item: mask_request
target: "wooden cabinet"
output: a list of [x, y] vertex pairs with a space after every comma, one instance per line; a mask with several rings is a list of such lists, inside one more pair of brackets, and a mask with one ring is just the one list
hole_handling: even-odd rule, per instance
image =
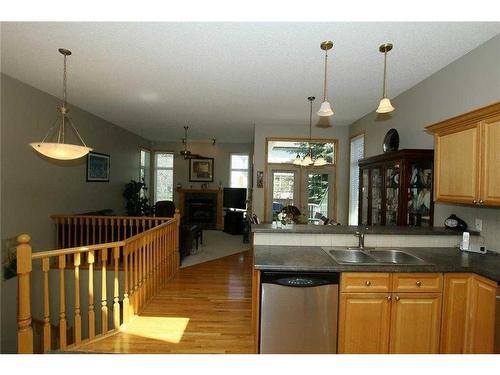
[[425, 128], [434, 135], [435, 152], [434, 157], [434, 198], [437, 202], [470, 204], [490, 206], [500, 206], [500, 102], [438, 123]]
[[439, 338], [441, 318], [441, 293], [395, 293], [393, 299], [391, 315], [390, 344], [389, 352], [400, 354], [434, 354], [439, 353]]
[[339, 353], [363, 354], [372, 353], [438, 353], [440, 337], [442, 274], [438, 273], [343, 273], [341, 279], [341, 291], [339, 315]]
[[441, 339], [441, 352], [450, 354], [467, 353], [493, 353], [494, 347], [495, 323], [496, 283], [483, 277], [473, 274], [460, 274], [446, 274], [444, 281], [443, 317]]
[[359, 160], [360, 173], [359, 200], [360, 204], [358, 221], [360, 225], [423, 225], [432, 226], [433, 222], [432, 178], [434, 150], [405, 149]]

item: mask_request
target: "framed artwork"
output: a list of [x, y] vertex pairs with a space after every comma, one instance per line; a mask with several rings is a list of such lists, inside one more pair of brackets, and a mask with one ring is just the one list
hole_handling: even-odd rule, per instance
[[263, 188], [264, 172], [262, 171], [257, 171], [257, 175], [256, 182], [257, 188]]
[[194, 182], [213, 182], [214, 174], [214, 158], [193, 158], [189, 160], [189, 181]]
[[110, 170], [110, 155], [93, 152], [89, 152], [87, 156], [87, 182], [109, 182]]

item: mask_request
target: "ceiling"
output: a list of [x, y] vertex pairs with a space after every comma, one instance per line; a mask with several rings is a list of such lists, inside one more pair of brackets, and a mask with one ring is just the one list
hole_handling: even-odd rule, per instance
[[156, 141], [176, 141], [183, 137], [183, 125], [190, 124], [189, 139], [210, 139], [214, 137], [221, 142], [250, 142], [253, 136], [253, 124], [303, 126], [307, 124], [308, 116], [307, 96], [316, 95], [315, 110], [320, 106], [322, 92], [324, 53], [319, 47], [321, 41], [331, 39], [335, 45], [329, 56], [329, 97], [336, 113], [330, 120], [332, 126], [346, 126], [375, 109], [381, 94], [383, 67], [383, 57], [378, 51], [378, 45], [389, 40], [395, 45], [388, 58], [388, 92], [390, 97], [396, 96], [475, 48], [500, 32], [500, 23], [390, 23], [357, 23], [347, 22], [325, 23], [200, 23], [90, 22], [86, 23], [60, 22], [48, 23], [15, 22], [1, 24], [1, 71], [55, 96], [61, 95], [62, 57], [56, 50], [61, 47], [71, 49], [73, 54], [68, 61], [68, 101], [84, 109], [146, 138]]

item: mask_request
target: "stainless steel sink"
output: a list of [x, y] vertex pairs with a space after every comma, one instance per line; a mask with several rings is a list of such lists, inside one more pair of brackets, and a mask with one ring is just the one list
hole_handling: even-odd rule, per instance
[[347, 247], [336, 247], [324, 249], [338, 264], [359, 264], [363, 265], [374, 264], [409, 265], [417, 265], [430, 264], [413, 255], [397, 249], [385, 249], [377, 248], [374, 250], [351, 250]]
[[366, 253], [362, 251], [358, 250], [331, 249], [326, 252], [337, 262], [343, 264], [374, 264], [378, 263], [377, 260], [372, 257]]
[[388, 263], [406, 265], [419, 264], [423, 264], [426, 262], [421, 259], [415, 256], [399, 250], [390, 249], [392, 250], [373, 250], [368, 253], [380, 263]]

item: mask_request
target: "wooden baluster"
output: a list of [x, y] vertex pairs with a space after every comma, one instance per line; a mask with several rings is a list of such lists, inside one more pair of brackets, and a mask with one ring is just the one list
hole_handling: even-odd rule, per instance
[[106, 272], [107, 257], [108, 249], [104, 247], [101, 251], [101, 300], [102, 298], [101, 305], [101, 314], [102, 334], [105, 334], [108, 330], [108, 318], [107, 295]]
[[70, 219], [72, 223], [73, 229], [73, 247], [75, 247], [79, 246], [78, 242], [78, 238], [77, 229], [78, 218], [74, 217], [75, 218]]
[[85, 222], [86, 236], [86, 240], [85, 245], [89, 245], [90, 243], [90, 221], [88, 217], [86, 219], [85, 217]]
[[100, 218], [98, 218], [98, 240], [99, 242], [97, 243], [101, 244], [102, 242], [102, 219]]
[[108, 230], [109, 222], [107, 218], [105, 218], [104, 220], [103, 218], [104, 232], [104, 242], [108, 243]]
[[18, 313], [17, 320], [18, 328], [17, 332], [18, 346], [18, 353], [29, 354], [33, 354], [33, 335], [31, 311], [30, 275], [32, 270], [32, 249], [29, 243], [31, 239], [30, 235], [24, 234], [17, 236], [18, 245], [16, 249], [18, 284]]
[[72, 240], [71, 231], [71, 218], [69, 217], [66, 218], [67, 224], [67, 230], [68, 234], [67, 239], [67, 245], [66, 243], [65, 248], [67, 248], [71, 247]]
[[139, 219], [135, 219], [134, 222], [136, 230], [135, 234], [139, 234], [140, 232], [140, 221]]
[[139, 272], [138, 279], [139, 277], [139, 294], [138, 299], [139, 297], [139, 306], [138, 304], [139, 311], [141, 311], [143, 304], [142, 305], [143, 299], [143, 279], [144, 275], [143, 270], [144, 248], [144, 238], [141, 238], [140, 242], [139, 253], [139, 262], [138, 266]]
[[80, 239], [79, 246], [83, 246], [84, 244], [84, 218], [79, 218], [80, 235]]
[[124, 255], [123, 253], [124, 261], [123, 259], [124, 265], [124, 285], [123, 308], [123, 320], [126, 325], [131, 317], [130, 311], [129, 290], [129, 271], [128, 267], [129, 263], [128, 264], [129, 256], [129, 245], [127, 244], [124, 248]]
[[144, 219], [142, 219], [142, 232], [146, 231], [147, 230], [146, 225], [146, 220]]
[[119, 272], [118, 267], [120, 255], [120, 247], [116, 247], [113, 249], [114, 263], [114, 294], [113, 315], [114, 329], [119, 329], [120, 325], [120, 316], [119, 293]]
[[135, 241], [134, 245], [134, 310], [135, 314], [138, 314], [139, 290], [138, 291], [139, 273], [139, 246], [138, 241]]
[[60, 248], [65, 248], [65, 236], [66, 238], [65, 231], [65, 223], [64, 218], [60, 218], [61, 232], [61, 241], [59, 247]]
[[110, 222], [111, 230], [111, 241], [113, 242], [118, 241], [115, 238], [115, 222], [114, 218], [111, 218]]
[[94, 261], [95, 263], [94, 251], [89, 251], [87, 256], [88, 268], [88, 278], [89, 276], [88, 283], [88, 333], [89, 339], [95, 338], [95, 322], [94, 299]]
[[43, 337], [43, 352], [48, 353], [51, 349], [51, 333], [50, 314], [49, 281], [49, 273], [50, 267], [49, 258], [42, 258], [42, 266], [44, 289], [44, 314]]
[[96, 232], [95, 227], [96, 219], [94, 217], [91, 219], [92, 223], [92, 245], [96, 244]]
[[125, 240], [127, 237], [127, 223], [128, 223], [127, 219], [123, 219], [122, 223], [123, 225], [122, 235], [121, 240]]
[[59, 250], [61, 247], [61, 240], [60, 235], [61, 237], [60, 226], [60, 221], [58, 217], [55, 217], [54, 220], [56, 228], [56, 246]]
[[63, 349], [67, 346], [67, 339], [66, 335], [67, 329], [66, 313], [65, 308], [65, 273], [66, 259], [65, 255], [58, 255], [59, 280], [59, 332], [59, 336], [60, 348]]
[[[127, 220], [128, 233], [128, 237], [131, 237], [133, 235], [132, 232], [132, 220], [130, 219]], [[127, 238], [127, 236], [124, 237]]]
[[75, 253], [73, 257], [74, 261], [74, 296], [75, 300], [74, 321], [74, 340], [75, 344], [79, 344], [81, 341], [81, 323], [80, 300], [80, 275], [79, 270], [81, 257], [81, 253]]
[[130, 271], [130, 283], [131, 305], [131, 310], [130, 310], [132, 314], [131, 317], [136, 314], [136, 302], [135, 304], [136, 296], [136, 283], [135, 285], [136, 278], [136, 274], [137, 270], [136, 265], [136, 251], [134, 243], [132, 243], [130, 254], [130, 261], [129, 265]]

